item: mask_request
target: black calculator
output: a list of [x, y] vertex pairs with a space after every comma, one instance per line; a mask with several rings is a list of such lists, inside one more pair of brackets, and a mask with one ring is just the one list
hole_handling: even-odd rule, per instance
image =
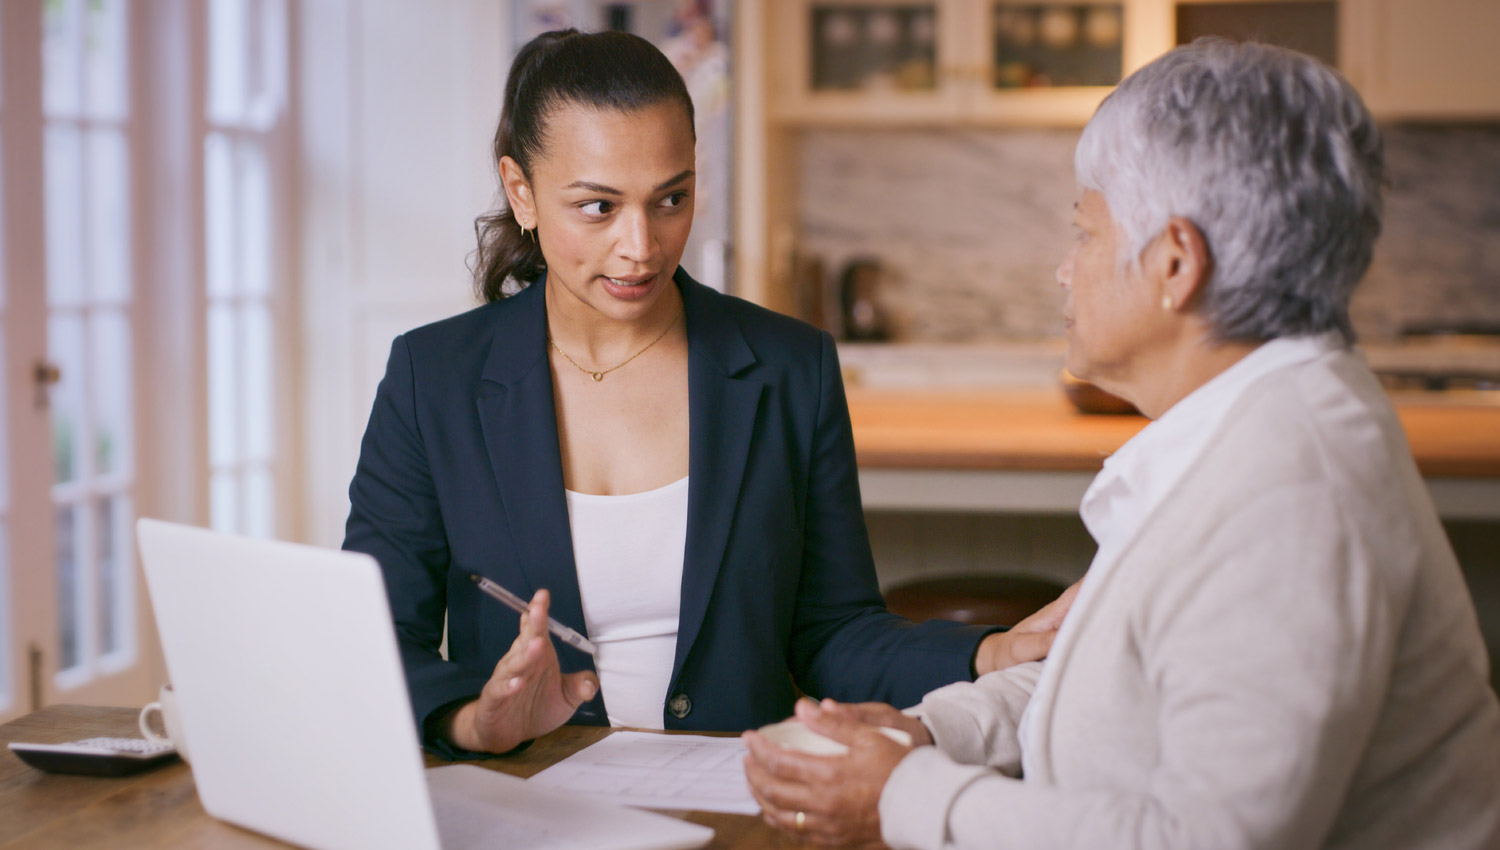
[[176, 756], [175, 748], [168, 742], [154, 742], [141, 738], [98, 737], [57, 744], [10, 742], [8, 746], [23, 762], [48, 772], [104, 776], [121, 776], [131, 774], [168, 762]]

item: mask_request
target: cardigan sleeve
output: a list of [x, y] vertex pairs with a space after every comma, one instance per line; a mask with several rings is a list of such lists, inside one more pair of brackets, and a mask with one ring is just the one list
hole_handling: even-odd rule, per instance
[[382, 569], [415, 720], [425, 747], [447, 758], [465, 757], [431, 728], [447, 709], [464, 700], [477, 697], [487, 680], [489, 671], [467, 669], [442, 657], [439, 650], [443, 635], [449, 555], [447, 539], [417, 418], [411, 356], [404, 337], [397, 337], [393, 344], [384, 378], [379, 385], [349, 493], [351, 505], [343, 548], [373, 555]]
[[1125, 788], [1102, 781], [1056, 785], [977, 771], [930, 747], [913, 752], [895, 770], [880, 799], [883, 835], [893, 847], [1028, 848], [1096, 847], [1137, 848], [1315, 848], [1323, 846], [1384, 703], [1400, 616], [1375, 562], [1339, 511], [1335, 494], [1325, 485], [1299, 483], [1257, 494], [1216, 529], [1198, 564], [1167, 570], [1136, 620], [1144, 672], [1156, 689], [1158, 754], [1148, 780]]
[[906, 712], [921, 720], [931, 733], [937, 748], [959, 764], [985, 765], [1009, 776], [1019, 776], [1021, 771], [1020, 722], [1040, 678], [1044, 663], [1037, 660], [987, 674], [972, 683], [958, 682], [929, 693], [918, 705]]
[[807, 478], [803, 559], [789, 658], [796, 682], [807, 694], [847, 701], [881, 701], [900, 706], [912, 706], [927, 692], [952, 682], [972, 680], [972, 659], [981, 639], [996, 629], [941, 621], [914, 624], [887, 611], [878, 587], [861, 504], [852, 429], [833, 338], [824, 332], [821, 336], [819, 396]]

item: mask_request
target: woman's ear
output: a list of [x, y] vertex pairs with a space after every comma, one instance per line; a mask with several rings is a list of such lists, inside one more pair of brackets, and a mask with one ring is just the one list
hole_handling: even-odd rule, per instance
[[508, 205], [518, 223], [525, 229], [536, 228], [536, 207], [533, 193], [525, 174], [519, 163], [509, 156], [501, 157], [499, 167], [501, 180], [507, 199]]
[[1183, 310], [1202, 291], [1211, 276], [1213, 259], [1202, 233], [1194, 223], [1183, 217], [1171, 217], [1168, 222], [1158, 243], [1161, 254], [1158, 258], [1164, 306], [1168, 309]]

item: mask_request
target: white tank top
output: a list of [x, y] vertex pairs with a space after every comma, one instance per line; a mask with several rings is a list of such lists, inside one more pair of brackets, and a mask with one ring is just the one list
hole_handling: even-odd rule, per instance
[[596, 665], [610, 725], [663, 729], [663, 711], [675, 655], [687, 527], [688, 477], [655, 490], [622, 496], [601, 496], [566, 491], [578, 583], [588, 636], [597, 648]]

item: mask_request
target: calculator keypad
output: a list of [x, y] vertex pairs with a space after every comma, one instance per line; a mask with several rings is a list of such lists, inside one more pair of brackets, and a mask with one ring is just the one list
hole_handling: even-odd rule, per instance
[[155, 742], [140, 738], [124, 738], [96, 737], [72, 742], [72, 746], [76, 747], [118, 752], [128, 752], [143, 755], [150, 755], [173, 750], [172, 744], [165, 742]]

